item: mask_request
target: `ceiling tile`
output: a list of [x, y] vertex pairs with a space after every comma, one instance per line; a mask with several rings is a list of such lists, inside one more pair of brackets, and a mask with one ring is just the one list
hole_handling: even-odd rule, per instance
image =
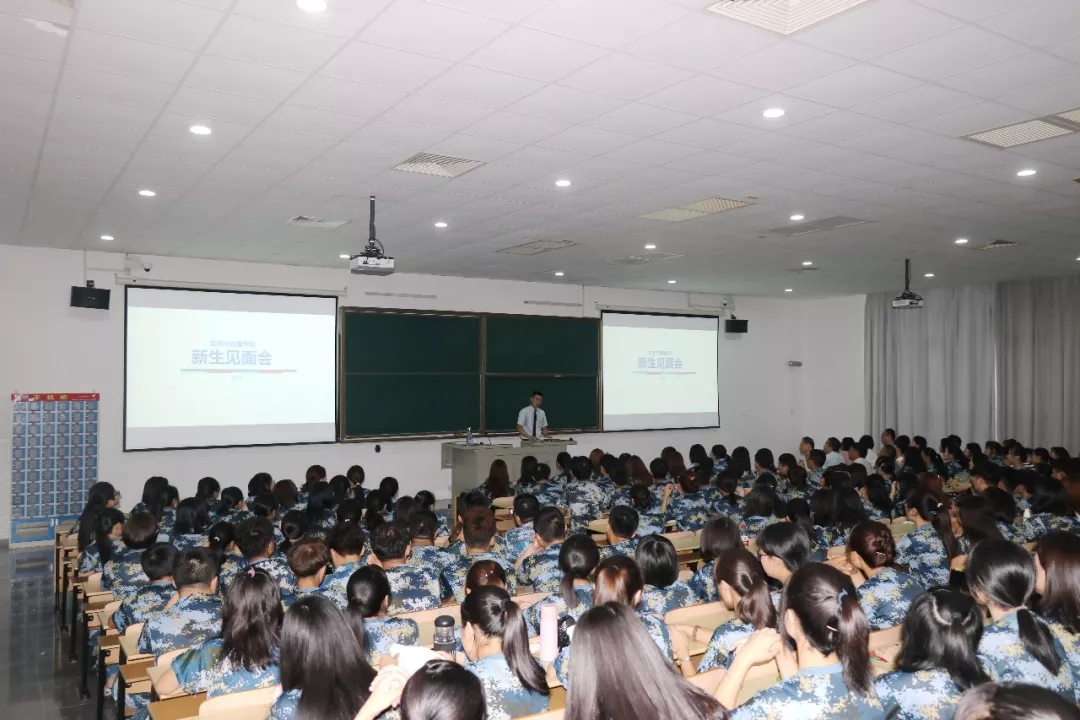
[[270, 100], [282, 101], [300, 86], [307, 76], [300, 72], [227, 58], [203, 55], [192, 69], [186, 80], [186, 84], [193, 87]]
[[459, 65], [454, 67], [425, 86], [420, 90], [423, 94], [481, 105], [494, 108], [501, 108], [514, 102], [543, 86], [541, 82], [481, 68]]
[[0, 45], [5, 53], [22, 56], [53, 62], [59, 62], [63, 54], [65, 43], [66, 31], [62, 34], [48, 31], [34, 26], [28, 19], [15, 15], [0, 13]]
[[173, 0], [156, 0], [152, 2], [129, 2], [125, 0], [96, 0], [79, 4], [78, 27], [190, 50], [198, 50], [206, 44], [223, 17], [223, 13]]
[[314, 75], [288, 101], [292, 104], [339, 113], [346, 113], [363, 117], [375, 117], [405, 97], [405, 93], [396, 90]]
[[174, 84], [71, 66], [66, 69], [59, 90], [59, 94], [77, 96], [118, 103], [156, 109], [163, 109], [175, 91]]
[[696, 153], [674, 161], [665, 166], [670, 168], [695, 173], [701, 175], [715, 175], [725, 173], [734, 169], [744, 167], [754, 163], [753, 159], [727, 153], [712, 151], [696, 152]]
[[421, 55], [364, 43], [352, 43], [343, 49], [320, 71], [322, 75], [412, 92], [452, 66], [447, 61]]
[[13, 15], [44, 20], [64, 25], [69, 25], [73, 16], [73, 7], [60, 3], [42, 3], [37, 0], [6, 0], [4, 4], [4, 11]]
[[460, 157], [487, 162], [495, 161], [521, 149], [521, 145], [487, 138], [482, 138], [471, 135], [457, 134], [449, 137], [426, 148], [425, 151], [453, 157]]
[[524, 144], [530, 144], [551, 136], [567, 128], [567, 124], [543, 118], [508, 112], [496, 112], [482, 119], [464, 130], [467, 134]]
[[257, 125], [270, 114], [277, 105], [275, 101], [252, 98], [228, 93], [183, 86], [178, 89], [168, 107], [168, 111], [191, 116], [196, 119], [207, 120], [217, 120], [248, 125]]
[[539, 31], [518, 26], [513, 28], [467, 59], [470, 64], [548, 82], [557, 80], [606, 55], [607, 51], [592, 45], [552, 35]]
[[[184, 145], [192, 147], [201, 146], [231, 146], [241, 141], [252, 131], [253, 127], [249, 125], [219, 121], [214, 121], [211, 126], [214, 132], [208, 136], [198, 136], [190, 133], [190, 126], [200, 121], [200, 116], [192, 116], [178, 113], [166, 112], [159, 115], [150, 132], [154, 135], [174, 138], [183, 141]], [[185, 153], [175, 153], [181, 155]]]
[[[833, 112], [833, 108], [791, 96], [779, 95], [772, 95], [745, 104], [717, 114], [717, 119], [758, 128], [764, 130], [772, 130], [786, 127]], [[786, 114], [780, 118], [770, 119], [763, 117], [763, 111], [772, 108], [783, 108]]]
[[941, 84], [957, 90], [990, 99], [996, 99], [1003, 96], [1063, 79], [1080, 75], [1080, 66], [1045, 53], [1034, 51], [941, 80]]
[[583, 161], [588, 156], [559, 150], [532, 146], [522, 149], [500, 159], [501, 164], [535, 168], [547, 171], [555, 171], [564, 170]]
[[448, 136], [450, 132], [445, 130], [428, 127], [423, 127], [413, 124], [387, 121], [383, 119], [377, 119], [372, 121], [355, 134], [351, 141], [373, 143], [391, 147], [419, 150], [432, 144]]
[[943, 135], [958, 137], [998, 127], [1030, 118], [1030, 114], [1025, 111], [990, 102], [984, 102], [975, 105], [924, 118], [913, 122], [913, 126]]
[[776, 43], [779, 39], [772, 33], [750, 25], [716, 15], [692, 14], [686, 15], [632, 43], [626, 48], [631, 54], [697, 71], [707, 71], [733, 59]]
[[0, 64], [0, 84], [47, 92], [51, 92], [55, 86], [59, 73], [60, 65], [53, 63], [19, 56], [7, 55]]
[[579, 89], [598, 92], [628, 100], [638, 99], [686, 79], [692, 75], [689, 71], [620, 53], [613, 53], [562, 79], [561, 84]]
[[970, 22], [974, 22], [997, 14], [1031, 1], [1032, 0], [916, 0], [920, 4]]
[[710, 72], [716, 76], [778, 92], [853, 65], [853, 60], [790, 40], [783, 40], [769, 46], [730, 61]]
[[[308, 30], [347, 38], [352, 37], [385, 8], [393, 0], [365, 0], [361, 2], [332, 2], [322, 13], [311, 13], [301, 10], [294, 0], [239, 0], [233, 12], [237, 15], [249, 16]], [[227, 6], [231, 4], [231, 0], [218, 0]]]
[[397, 0], [362, 32], [358, 38], [362, 41], [451, 60], [460, 60], [492, 41], [509, 27], [508, 23], [417, 0]]
[[650, 165], [663, 165], [699, 152], [696, 147], [653, 139], [642, 139], [607, 153], [606, 156], [613, 159]]
[[877, 57], [906, 46], [946, 32], [961, 25], [961, 21], [905, 0], [875, 0], [833, 17], [799, 33], [798, 41], [821, 49], [864, 60]]
[[855, 138], [840, 141], [835, 144], [846, 148], [875, 154], [892, 152], [940, 140], [940, 136], [918, 129], [901, 126], [896, 126], [865, 134]]
[[631, 103], [589, 120], [589, 124], [618, 132], [642, 136], [650, 136], [694, 121], [697, 116], [638, 103]]
[[504, 20], [516, 23], [521, 21], [546, 4], [549, 0], [429, 0], [437, 4]]
[[87, 30], [80, 30], [72, 34], [67, 59], [68, 64], [122, 74], [174, 83], [179, 82], [191, 66], [196, 57], [195, 53], [188, 51]]
[[295, 155], [302, 157], [314, 157], [324, 152], [336, 143], [333, 139], [292, 132], [288, 132], [266, 128], [259, 128], [254, 131], [243, 140], [239, 147], [256, 149]]
[[3, 107], [5, 112], [42, 118], [48, 118], [53, 96], [49, 93], [8, 86], [0, 84], [0, 107]]
[[1080, 77], [1074, 77], [1009, 95], [999, 98], [1002, 104], [1022, 109], [1034, 115], [1040, 116], [1062, 112], [1062, 103], [1080, 106]]
[[785, 134], [817, 141], [830, 143], [859, 136], [886, 127], [889, 123], [881, 120], [852, 112], [839, 111], [831, 114], [795, 124], [780, 131]]
[[981, 26], [1037, 48], [1043, 48], [1077, 36], [1077, 29], [1080, 25], [1080, 4], [1066, 0], [1034, 0], [1007, 11], [981, 21]]
[[242, 166], [262, 170], [293, 173], [298, 170], [308, 162], [306, 158], [294, 155], [252, 148], [247, 146], [234, 149], [222, 160], [227, 166]]
[[570, 128], [536, 143], [538, 146], [571, 152], [579, 153], [586, 156], [600, 155], [633, 142], [637, 139], [632, 135], [591, 127], [577, 126]]
[[352, 135], [368, 122], [367, 119], [352, 115], [291, 105], [283, 105], [263, 123], [264, 127], [291, 132], [309, 134], [338, 139], [343, 139]]
[[786, 94], [839, 108], [847, 108], [916, 86], [920, 83], [915, 79], [865, 64], [860, 64], [833, 73], [788, 90]]
[[861, 160], [867, 158], [865, 154], [833, 145], [822, 145], [812, 148], [785, 155], [777, 160], [781, 163], [797, 167], [814, 170], [830, 169], [836, 166]]
[[527, 26], [590, 43], [613, 48], [618, 48], [686, 14], [685, 10], [659, 0], [592, 0], [586, 4], [579, 0], [552, 0], [525, 21]]
[[777, 132], [764, 133], [723, 146], [719, 150], [758, 159], [772, 159], [788, 154], [810, 149], [816, 147], [818, 143], [796, 137], [781, 134]]
[[646, 97], [643, 102], [647, 104], [699, 115], [713, 115], [768, 95], [767, 91], [745, 85], [703, 75], [698, 75]]
[[922, 41], [875, 59], [874, 64], [902, 73], [927, 80], [937, 80], [1024, 53], [1027, 48], [999, 35], [971, 26], [964, 26], [929, 39]]
[[[141, 134], [116, 128], [61, 121], [55, 119], [48, 125], [48, 139], [61, 144], [73, 144], [88, 145], [111, 150], [134, 150], [142, 138]], [[0, 132], [9, 132], [3, 129], [3, 116], [0, 114]]]
[[1062, 57], [1075, 63], [1080, 63], [1080, 35], [1071, 39], [1047, 48], [1049, 52]]
[[571, 174], [578, 175], [578, 174], [606, 181], [618, 179], [640, 171], [644, 166], [603, 157], [595, 157], [567, 169]]
[[593, 93], [553, 85], [544, 88], [514, 104], [509, 109], [516, 112], [544, 117], [571, 123], [579, 123], [625, 104], [623, 101]]
[[[357, 142], [346, 142], [337, 145], [328, 150], [316, 163], [331, 161], [338, 167], [328, 170], [320, 165], [323, 172], [319, 174], [328, 177], [338, 177], [355, 179], [357, 172], [355, 168], [358, 166], [380, 172], [391, 169], [409, 156], [408, 152], [402, 149], [369, 143]], [[316, 172], [311, 168], [307, 168], [304, 173]]]
[[713, 148], [733, 142], [759, 134], [760, 130], [742, 125], [720, 121], [709, 118], [704, 118], [658, 134], [657, 139], [673, 142], [686, 144], [701, 148]]
[[75, 96], [62, 95], [57, 98], [52, 117], [56, 120], [96, 125], [142, 133], [148, 131], [158, 117], [158, 111]]
[[415, 95], [407, 98], [386, 112], [381, 118], [391, 122], [407, 123], [449, 131], [458, 131], [491, 113], [491, 109], [450, 100]]
[[346, 44], [345, 39], [266, 21], [235, 15], [230, 15], [205, 51], [210, 54], [305, 72], [312, 72], [320, 68]]
[[881, 98], [855, 106], [853, 111], [899, 123], [907, 123], [918, 119], [968, 106], [974, 105], [980, 102], [979, 98], [954, 91], [930, 83], [927, 83]]

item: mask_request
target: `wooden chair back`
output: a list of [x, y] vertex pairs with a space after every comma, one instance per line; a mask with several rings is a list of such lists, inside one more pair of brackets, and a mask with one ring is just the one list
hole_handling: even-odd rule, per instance
[[223, 695], [205, 701], [199, 708], [199, 720], [264, 720], [268, 717], [270, 710], [277, 698], [281, 693], [280, 684], [267, 688]]

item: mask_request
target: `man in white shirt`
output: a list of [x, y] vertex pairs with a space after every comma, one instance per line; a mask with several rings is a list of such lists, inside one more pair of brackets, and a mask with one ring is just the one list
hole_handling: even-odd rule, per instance
[[826, 456], [824, 467], [826, 469], [833, 466], [843, 464], [843, 459], [840, 453], [840, 441], [834, 437], [829, 437], [824, 444], [824, 449]]
[[864, 466], [869, 474], [873, 471], [873, 466], [865, 459], [866, 451], [862, 445], [850, 438], [846, 438], [842, 447], [847, 464], [860, 464]]
[[517, 429], [521, 438], [529, 440], [539, 440], [549, 435], [547, 428], [548, 424], [545, 413], [540, 407], [544, 398], [540, 391], [533, 391], [530, 400], [530, 404], [520, 410], [517, 420]]
[[873, 449], [874, 445], [874, 439], [869, 435], [864, 435], [860, 438], [859, 443], [865, 451], [865, 455], [864, 456], [871, 467], [876, 467], [877, 455]]

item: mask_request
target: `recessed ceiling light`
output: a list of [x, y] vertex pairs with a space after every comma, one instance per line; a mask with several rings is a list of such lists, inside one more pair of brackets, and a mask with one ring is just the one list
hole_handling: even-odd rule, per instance
[[327, 0], [297, 0], [297, 7], [305, 11], [314, 13], [317, 12], [324, 12], [327, 8]]
[[783, 291], [786, 293], [792, 293], [794, 289], [788, 288]]
[[1027, 177], [1036, 175], [1037, 171], [1034, 169], [1022, 169], [1015, 174], [1020, 177]]
[[923, 276], [927, 278], [932, 278], [934, 277], [934, 273], [927, 273]]
[[558, 187], [568, 187], [572, 185], [571, 180], [567, 179], [558, 179], [554, 184]]
[[658, 247], [654, 244], [649, 243], [651, 244], [646, 244], [643, 249], [650, 250], [654, 250]]
[[955, 244], [961, 245], [966, 244], [970, 241], [966, 238], [959, 238], [955, 240]]
[[557, 277], [563, 277], [565, 273], [561, 271], [557, 271], [553, 274]]
[[802, 264], [804, 266], [812, 266], [812, 261], [803, 261]]
[[435, 227], [440, 229], [448, 227], [447, 223], [443, 221], [439, 221], [435, 223], [434, 224]]
[[148, 189], [142, 189], [137, 192], [141, 196], [148, 197], [152, 197], [156, 196], [156, 192], [152, 190]]
[[212, 133], [212, 129], [204, 125], [198, 125], [198, 124], [190, 127], [189, 129], [191, 133], [198, 135], [209, 135]]
[[676, 284], [677, 281], [675, 280], [667, 280], [668, 284]]
[[351, 256], [348, 254], [341, 254], [338, 256], [342, 259], [351, 259]]
[[764, 118], [769, 119], [774, 119], [779, 118], [784, 116], [786, 112], [783, 108], [770, 108], [765, 110], [762, 114]]
[[795, 214], [791, 216], [790, 215], [790, 220], [794, 221], [798, 221], [803, 220], [805, 216], [801, 214]]
[[105, 234], [107, 235], [102, 235], [101, 234], [100, 239], [104, 241], [110, 241], [114, 240], [114, 236]]

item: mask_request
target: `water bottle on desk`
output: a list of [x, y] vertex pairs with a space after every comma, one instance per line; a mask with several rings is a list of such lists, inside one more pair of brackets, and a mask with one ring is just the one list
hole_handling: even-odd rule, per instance
[[473, 446], [473, 437], [471, 427], [468, 427], [466, 437], [466, 446]]

